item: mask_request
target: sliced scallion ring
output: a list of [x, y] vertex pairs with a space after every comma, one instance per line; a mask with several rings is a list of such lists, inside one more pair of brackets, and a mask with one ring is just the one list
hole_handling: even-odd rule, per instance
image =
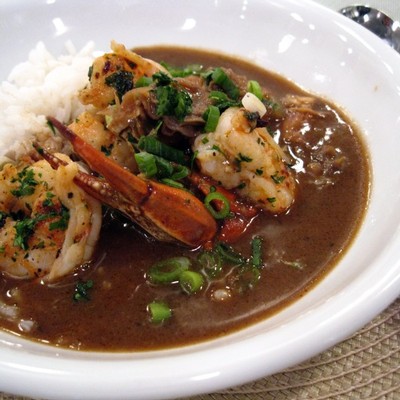
[[150, 315], [151, 322], [154, 323], [158, 324], [168, 319], [172, 316], [172, 311], [169, 306], [165, 303], [160, 301], [154, 301], [149, 304], [148, 303], [147, 309]]
[[181, 273], [189, 269], [191, 262], [189, 258], [185, 257], [174, 257], [164, 260], [160, 261], [152, 265], [147, 275], [150, 282], [156, 284], [167, 284], [179, 281]]
[[222, 271], [222, 260], [220, 254], [216, 251], [205, 251], [198, 255], [197, 260], [201, 267], [201, 268], [209, 277], [214, 278], [218, 277]]
[[174, 166], [174, 171], [172, 175], [171, 174], [171, 179], [175, 180], [179, 180], [184, 178], [188, 176], [190, 172], [188, 168], [185, 166], [181, 165], [178, 165]]
[[[215, 219], [222, 219], [228, 217], [230, 213], [230, 205], [228, 199], [222, 194], [220, 192], [214, 191], [215, 192], [211, 192], [205, 197], [204, 202], [204, 204], [207, 209]], [[222, 206], [220, 210], [216, 210], [211, 204], [211, 202], [217, 200], [221, 202]]]
[[161, 182], [166, 185], [169, 186], [180, 189], [184, 189], [185, 188], [183, 184], [173, 179], [166, 178], [162, 178], [164, 179], [161, 179]]
[[188, 270], [181, 272], [179, 279], [179, 282], [181, 287], [185, 293], [189, 294], [193, 294], [199, 291], [202, 287], [204, 283], [204, 278], [199, 272]]

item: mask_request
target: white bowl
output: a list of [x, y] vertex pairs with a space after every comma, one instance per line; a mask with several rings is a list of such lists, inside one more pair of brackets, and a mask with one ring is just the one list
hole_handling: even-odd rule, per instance
[[2, 62], [0, 68], [0, 78], [4, 79], [14, 64], [26, 59], [29, 50], [41, 39], [52, 52], [63, 53], [65, 40], [71, 39], [78, 49], [89, 40], [94, 40], [98, 49], [108, 50], [110, 40], [115, 39], [129, 46], [156, 44], [179, 44], [218, 50], [248, 58], [268, 69], [278, 72], [311, 91], [322, 95], [342, 106], [362, 129], [371, 155], [373, 178], [370, 205], [364, 222], [355, 242], [337, 267], [315, 288], [303, 298], [273, 317], [227, 337], [179, 349], [141, 353], [114, 354], [82, 353], [54, 348], [31, 342], [0, 332], [0, 390], [28, 396], [58, 399], [67, 398], [92, 399], [161, 399], [214, 391], [274, 373], [308, 358], [340, 341], [376, 316], [400, 294], [400, 174], [398, 164], [400, 145], [400, 56], [370, 33], [344, 17], [307, 0], [168, 0], [117, 0], [113, 2], [94, 0], [32, 0], [28, 1], [2, 0], [0, 7], [2, 18], [0, 26]]

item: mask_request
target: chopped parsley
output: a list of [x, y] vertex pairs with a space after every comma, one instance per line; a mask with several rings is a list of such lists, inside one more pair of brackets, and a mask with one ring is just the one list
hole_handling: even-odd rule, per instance
[[69, 217], [69, 212], [64, 206], [60, 214], [55, 212], [51, 212], [47, 214], [39, 214], [31, 218], [24, 218], [16, 221], [14, 226], [15, 230], [14, 246], [19, 247], [23, 250], [28, 250], [28, 241], [31, 236], [34, 232], [36, 225], [40, 222], [46, 219], [55, 217], [60, 215], [60, 219], [49, 224], [49, 229], [50, 231], [58, 229], [62, 230], [66, 230], [68, 225]]
[[75, 302], [82, 301], [86, 301], [90, 300], [89, 291], [93, 288], [94, 284], [93, 280], [88, 280], [86, 281], [79, 281], [76, 285], [74, 290], [73, 299]]
[[173, 82], [172, 78], [163, 72], [162, 73], [161, 71], [154, 74], [153, 73], [152, 79], [156, 84], [158, 86], [165, 86], [169, 85]]
[[176, 87], [174, 80], [168, 75], [163, 72], [158, 72], [153, 74], [152, 78], [156, 85], [155, 92], [157, 100], [157, 107], [156, 111], [158, 116], [171, 116], [175, 117], [180, 121], [182, 121], [186, 115], [190, 113], [192, 109], [192, 99], [187, 91]]
[[37, 218], [26, 218], [16, 222], [15, 225], [15, 230], [16, 232], [14, 240], [14, 246], [19, 247], [23, 250], [28, 250], [28, 241], [30, 237], [33, 233], [36, 225], [40, 220]]
[[155, 90], [157, 101], [157, 106], [156, 111], [158, 116], [171, 116], [176, 117], [179, 121], [183, 121], [186, 115], [190, 113], [192, 109], [192, 100], [188, 92], [184, 90], [179, 90], [170, 84], [166, 86], [158, 86]]
[[46, 198], [42, 203], [44, 207], [50, 207], [54, 206], [53, 200], [52, 199], [56, 196], [51, 192], [46, 192]]
[[237, 107], [241, 105], [241, 102], [237, 100], [233, 100], [229, 98], [227, 94], [221, 91], [211, 91], [209, 97], [211, 100], [214, 106], [218, 107], [219, 111], [221, 112], [230, 107]]
[[133, 84], [133, 73], [129, 71], [119, 70], [105, 78], [105, 83], [109, 86], [114, 88], [120, 101], [121, 101], [124, 94], [129, 91], [133, 89], [134, 85]]
[[285, 177], [286, 176], [281, 176], [277, 173], [273, 175], [271, 175], [272, 180], [277, 184], [281, 184], [284, 181]]
[[61, 214], [59, 214], [60, 218], [59, 220], [50, 223], [49, 226], [49, 230], [52, 231], [57, 229], [60, 230], [64, 231], [67, 229], [70, 215], [69, 210], [64, 207], [62, 207]]
[[38, 183], [35, 179], [35, 175], [33, 169], [30, 169], [26, 166], [22, 171], [18, 173], [18, 177], [13, 179], [12, 182], [19, 182], [19, 186], [16, 190], [11, 190], [11, 192], [14, 196], [19, 198], [24, 196], [28, 196], [33, 194]]
[[238, 158], [237, 156], [238, 161], [243, 162], [251, 162], [252, 160], [253, 159], [249, 157], [244, 155], [241, 153], [239, 153]]
[[237, 157], [235, 159], [236, 162], [238, 167], [238, 171], [242, 170], [241, 169], [241, 163], [244, 162], [251, 162], [252, 160], [253, 159], [249, 157], [244, 155], [241, 153], [239, 153]]

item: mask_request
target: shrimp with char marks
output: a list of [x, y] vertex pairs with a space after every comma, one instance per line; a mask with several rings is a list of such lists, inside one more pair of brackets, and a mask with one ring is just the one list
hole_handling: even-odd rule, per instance
[[62, 154], [57, 155], [65, 161], [65, 166], [55, 171], [46, 160], [35, 161], [22, 159], [18, 164], [6, 163], [0, 173], [0, 271], [11, 277], [22, 279], [37, 278], [52, 281], [69, 273], [77, 266], [90, 260], [100, 231], [102, 216], [100, 203], [89, 196], [74, 183], [74, 178], [78, 171], [78, 165]]

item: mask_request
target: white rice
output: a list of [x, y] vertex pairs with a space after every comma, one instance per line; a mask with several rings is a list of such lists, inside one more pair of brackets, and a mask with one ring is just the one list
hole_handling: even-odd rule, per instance
[[80, 114], [84, 108], [79, 102], [77, 97], [78, 91], [88, 83], [88, 70], [93, 61], [94, 45], [90, 42], [78, 52], [70, 42], [66, 43], [67, 54], [57, 58], [49, 52], [43, 43], [39, 42], [30, 53], [27, 61], [15, 66], [9, 75], [8, 80], [1, 83], [0, 90], [0, 156], [7, 156], [14, 158], [20, 154], [24, 147], [28, 148], [27, 142], [34, 136], [50, 137], [49, 130], [46, 124], [46, 116], [50, 115], [65, 123], [69, 122]]

